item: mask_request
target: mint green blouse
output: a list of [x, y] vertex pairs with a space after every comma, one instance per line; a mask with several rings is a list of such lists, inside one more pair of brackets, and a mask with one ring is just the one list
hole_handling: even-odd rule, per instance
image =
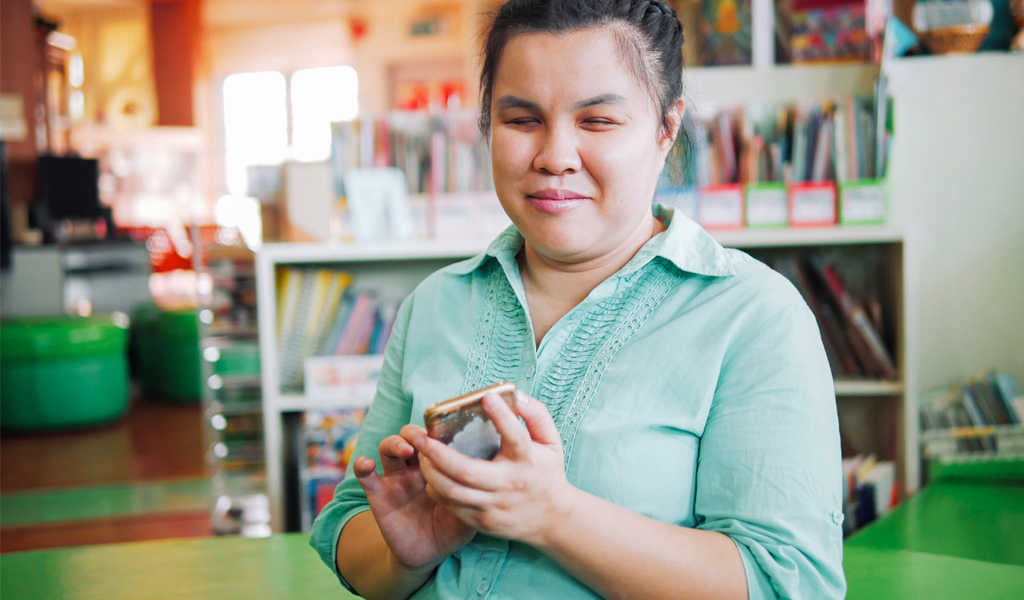
[[[524, 240], [513, 227], [501, 234], [483, 254], [440, 270], [423, 281], [402, 305], [389, 342], [376, 396], [363, 425], [355, 454], [376, 458], [379, 442], [409, 423], [423, 424], [423, 412], [430, 404], [500, 381], [509, 380], [548, 406], [562, 438], [567, 476], [571, 484], [636, 512], [667, 523], [724, 533], [736, 543], [744, 564], [750, 598], [842, 598], [845, 593], [842, 556], [841, 456], [833, 382], [813, 315], [799, 293], [783, 277], [740, 251], [723, 248], [692, 220], [657, 205], [653, 213], [666, 219], [668, 229], [652, 238], [620, 271], [602, 283], [579, 305], [557, 322], [536, 347], [516, 257]], [[598, 597], [555, 562], [528, 545], [480, 534], [446, 561], [412, 598], [571, 599]], [[334, 570], [339, 534], [349, 519], [370, 507], [356, 478], [347, 477], [313, 525], [311, 544]]]

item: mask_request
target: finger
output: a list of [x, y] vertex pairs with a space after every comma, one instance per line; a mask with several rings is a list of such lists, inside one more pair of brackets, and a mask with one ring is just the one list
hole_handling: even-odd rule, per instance
[[494, 502], [493, 492], [483, 490], [463, 485], [454, 480], [438, 469], [430, 459], [425, 456], [421, 463], [421, 468], [425, 479], [428, 485], [428, 494], [431, 487], [435, 493], [434, 500], [446, 506], [478, 509], [488, 506]]
[[414, 439], [420, 435], [427, 435], [426, 429], [421, 426], [413, 424], [409, 424], [402, 427], [399, 434], [402, 438], [407, 440], [411, 444]]
[[366, 456], [360, 456], [353, 462], [353, 472], [362, 487], [369, 497], [380, 490], [382, 482], [381, 477], [376, 473], [376, 462]]
[[379, 446], [379, 453], [384, 475], [386, 476], [399, 474], [404, 472], [407, 467], [407, 462], [415, 453], [415, 449], [405, 440], [401, 436], [393, 435], [384, 439]]
[[561, 439], [556, 426], [550, 414], [541, 402], [531, 398], [524, 393], [517, 391], [517, 409], [524, 422], [532, 440], [547, 445], [561, 447]]
[[420, 466], [422, 470], [424, 462], [429, 461], [433, 469], [442, 473], [448, 478], [468, 487], [488, 491], [494, 491], [503, 488], [503, 481], [507, 478], [501, 465], [494, 462], [471, 458], [437, 440], [422, 435], [414, 441], [420, 456]]
[[502, 397], [494, 393], [489, 393], [483, 399], [483, 407], [501, 436], [501, 452], [507, 456], [514, 458], [522, 457], [531, 443], [530, 433], [520, 424], [518, 417], [508, 405]]

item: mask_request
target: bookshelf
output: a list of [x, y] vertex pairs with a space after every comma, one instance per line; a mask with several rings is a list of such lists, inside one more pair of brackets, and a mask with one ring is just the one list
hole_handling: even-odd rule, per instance
[[[278, 531], [298, 527], [297, 507], [298, 497], [296, 468], [288, 462], [298, 460], [295, 439], [302, 412], [368, 405], [372, 398], [350, 398], [342, 402], [308, 396], [298, 391], [281, 389], [277, 367], [278, 362], [276, 285], [279, 268], [290, 266], [328, 267], [346, 270], [353, 278], [353, 288], [375, 289], [384, 294], [406, 296], [420, 281], [436, 269], [483, 252], [489, 240], [470, 239], [366, 244], [314, 243], [265, 245], [256, 257], [259, 339], [263, 368], [261, 377], [267, 481], [272, 527]], [[875, 452], [882, 458], [896, 461], [899, 479], [907, 490], [916, 489], [918, 455], [916, 440], [916, 420], [905, 418], [913, 413], [908, 400], [916, 394], [906, 332], [908, 322], [904, 314], [906, 236], [897, 228], [883, 226], [717, 231], [711, 233], [726, 247], [742, 249], [761, 259], [780, 252], [859, 252], [867, 249], [882, 258], [883, 304], [893, 337], [892, 343], [899, 379], [836, 378], [836, 393], [843, 434], [857, 452]]]

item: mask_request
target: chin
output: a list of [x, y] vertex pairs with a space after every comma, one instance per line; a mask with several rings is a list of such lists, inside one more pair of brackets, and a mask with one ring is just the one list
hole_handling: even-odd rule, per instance
[[542, 229], [529, 229], [525, 231], [520, 229], [528, 243], [537, 251], [551, 258], [560, 259], [567, 259], [584, 254], [595, 245], [596, 240], [586, 239], [578, 235], [573, 235], [574, 232], [556, 231], [546, 231]]

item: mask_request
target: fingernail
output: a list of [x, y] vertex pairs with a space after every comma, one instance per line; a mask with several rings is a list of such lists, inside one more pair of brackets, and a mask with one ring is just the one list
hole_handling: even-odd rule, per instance
[[520, 406], [524, 406], [528, 404], [529, 400], [529, 396], [521, 391], [517, 391], [516, 395], [517, 405]]
[[412, 441], [412, 445], [416, 450], [420, 450], [424, 446], [425, 442], [425, 436], [420, 435], [415, 437], [414, 437]]

